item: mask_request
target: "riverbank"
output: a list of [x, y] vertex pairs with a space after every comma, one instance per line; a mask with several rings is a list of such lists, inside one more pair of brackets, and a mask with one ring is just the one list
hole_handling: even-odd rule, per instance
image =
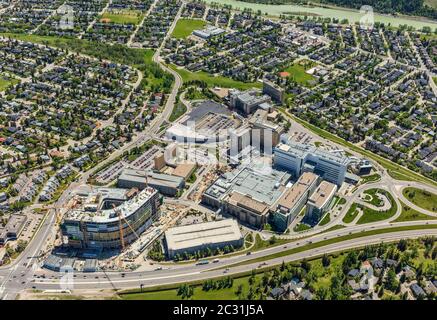
[[[223, 5], [230, 5], [234, 9], [241, 10], [249, 8], [255, 12], [259, 11], [270, 16], [278, 16], [292, 12], [297, 13], [301, 12], [320, 17], [343, 20], [346, 17], [350, 23], [360, 22], [362, 15], [358, 10], [330, 5], [319, 5], [315, 4], [309, 5], [298, 5], [292, 4], [276, 5], [253, 3], [231, 0], [206, 0], [207, 4], [216, 3]], [[431, 27], [433, 31], [437, 26], [437, 21], [433, 21], [425, 18], [401, 15], [397, 16], [375, 13], [374, 15], [375, 21], [397, 27], [397, 26], [406, 24], [420, 30], [425, 26]]]

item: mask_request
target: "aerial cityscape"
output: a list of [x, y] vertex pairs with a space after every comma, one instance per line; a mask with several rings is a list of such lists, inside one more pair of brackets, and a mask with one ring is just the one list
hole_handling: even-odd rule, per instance
[[365, 0], [241, 0], [0, 0], [0, 300], [437, 300], [437, 0], [402, 1]]

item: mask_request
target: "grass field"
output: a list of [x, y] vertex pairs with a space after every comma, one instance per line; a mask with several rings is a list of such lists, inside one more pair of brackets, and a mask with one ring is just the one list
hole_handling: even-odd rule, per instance
[[196, 81], [202, 81], [206, 83], [210, 87], [234, 88], [243, 90], [253, 88], [253, 87], [260, 88], [263, 86], [260, 82], [252, 83], [246, 83], [238, 81], [228, 78], [220, 76], [214, 76], [205, 72], [201, 71], [197, 72], [191, 72], [187, 70], [178, 68], [174, 65], [170, 65], [170, 69], [171, 68], [177, 72], [183, 78], [183, 82]]
[[[398, 179], [399, 176], [403, 178], [398, 180], [406, 180], [417, 181], [432, 185], [437, 187], [437, 182], [420, 174], [419, 174], [399, 165], [372, 152], [364, 149], [349, 142], [325, 130], [319, 128], [295, 116], [283, 108], [279, 109], [295, 121], [308, 129], [312, 131], [321, 137], [332, 141], [348, 148], [377, 162], [389, 171], [389, 173], [393, 178]], [[398, 176], [393, 176], [396, 174]]]
[[19, 83], [19, 80], [10, 78], [10, 79], [5, 78], [4, 76], [0, 75], [0, 92], [5, 91], [8, 87], [16, 84]]
[[176, 25], [172, 34], [172, 37], [180, 39], [185, 38], [190, 35], [195, 30], [202, 29], [206, 26], [206, 22], [202, 20], [188, 19], [179, 19], [176, 24]]
[[411, 187], [406, 187], [408, 188], [403, 189], [403, 195], [410, 201], [416, 205], [428, 211], [437, 213], [437, 195], [427, 191]]
[[390, 193], [383, 191], [385, 190], [380, 190], [379, 193], [384, 194], [386, 195], [389, 200], [391, 205], [390, 209], [383, 211], [374, 210], [368, 207], [358, 204], [358, 205], [363, 211], [363, 215], [358, 219], [357, 224], [364, 224], [369, 223], [386, 220], [396, 214], [397, 210], [397, 205], [393, 197]]
[[351, 223], [357, 216], [359, 212], [357, 209], [357, 204], [355, 203], [353, 203], [344, 217], [342, 221], [345, 223]]
[[381, 176], [378, 174], [376, 173], [371, 175], [365, 176], [362, 178], [362, 182], [363, 184], [373, 182], [380, 180]]
[[303, 223], [300, 223], [296, 225], [293, 229], [293, 231], [298, 232], [304, 231], [309, 229], [312, 228], [308, 225]]
[[324, 218], [320, 221], [319, 225], [322, 226], [323, 226], [327, 224], [330, 222], [330, 212], [329, 212], [325, 214]]
[[437, 85], [437, 77], [433, 77], [433, 80], [436, 85]]
[[168, 121], [173, 122], [183, 115], [187, 110], [186, 106], [183, 103], [179, 102], [179, 103], [175, 105], [171, 114]]
[[393, 222], [417, 221], [418, 220], [433, 220], [437, 219], [437, 217], [430, 216], [419, 212], [408, 206], [401, 201], [400, 202], [402, 206], [402, 211], [400, 216], [396, 219], [391, 222]]
[[424, 0], [424, 4], [425, 4], [433, 8], [437, 8], [437, 0]]
[[[244, 277], [234, 279], [233, 285], [231, 288], [227, 288], [215, 290], [204, 291], [201, 286], [196, 286], [194, 289], [194, 295], [189, 299], [194, 300], [235, 300], [239, 298], [235, 292], [240, 285], [242, 286], [242, 295], [246, 297], [249, 289], [248, 280], [250, 276], [246, 276]], [[154, 291], [140, 293], [136, 293], [126, 294], [120, 295], [123, 300], [179, 300], [182, 298], [177, 295], [177, 289], [168, 289], [170, 290]], [[255, 282], [260, 281], [261, 275], [255, 275]]]
[[284, 71], [290, 73], [289, 78], [293, 79], [295, 81], [299, 84], [306, 86], [311, 86], [310, 81], [312, 81], [316, 79], [311, 75], [305, 72], [313, 66], [312, 64], [308, 64], [308, 67], [304, 66], [298, 62], [293, 64], [284, 70]]
[[100, 17], [100, 20], [104, 19], [111, 23], [122, 24], [132, 24], [136, 25], [140, 23], [141, 22], [143, 18], [143, 14], [139, 11], [131, 10], [123, 10], [119, 11], [107, 12], [103, 13]]
[[374, 188], [373, 189], [369, 189], [364, 191], [365, 197], [364, 201], [373, 205], [377, 207], [382, 207], [384, 204], [383, 200], [380, 199], [377, 195], [378, 192], [379, 194], [379, 190]]

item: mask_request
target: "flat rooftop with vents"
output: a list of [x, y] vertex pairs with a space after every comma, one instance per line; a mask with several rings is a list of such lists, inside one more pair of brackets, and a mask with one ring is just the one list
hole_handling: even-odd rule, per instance
[[240, 247], [243, 243], [243, 236], [236, 220], [230, 219], [223, 220], [189, 225], [170, 228], [165, 233], [165, 237], [168, 255], [169, 257], [173, 257], [177, 254], [190, 253], [208, 248], [213, 249], [221, 248], [227, 246]]

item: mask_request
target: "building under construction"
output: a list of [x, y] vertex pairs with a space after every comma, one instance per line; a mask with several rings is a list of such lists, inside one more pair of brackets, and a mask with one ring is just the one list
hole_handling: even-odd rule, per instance
[[119, 249], [124, 250], [125, 246], [135, 241], [139, 236], [143, 232], [158, 218], [158, 209], [161, 202], [161, 198], [156, 190], [147, 186], [145, 189], [139, 192], [135, 189], [130, 190], [113, 188], [98, 188], [88, 193], [84, 193], [76, 195], [75, 204], [65, 215], [61, 224], [61, 229], [64, 241], [67, 246], [75, 248], [88, 249]]

